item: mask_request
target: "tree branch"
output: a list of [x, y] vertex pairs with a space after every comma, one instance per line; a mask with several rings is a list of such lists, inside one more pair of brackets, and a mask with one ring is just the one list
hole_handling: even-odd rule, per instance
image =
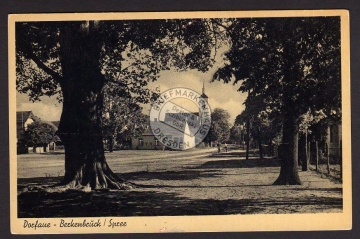
[[17, 41], [20, 42], [16, 45], [20, 53], [21, 51], [25, 57], [26, 58], [33, 61], [36, 65], [46, 73], [52, 77], [53, 79], [59, 83], [62, 81], [62, 76], [58, 73], [53, 70], [44, 64], [36, 55], [33, 51], [33, 50], [29, 42], [27, 42], [23, 39], [20, 38], [22, 37], [17, 37]]
[[26, 56], [34, 62], [35, 62], [36, 65], [46, 73], [51, 76], [54, 80], [60, 83], [62, 80], [62, 76], [58, 73], [54, 71], [43, 63], [31, 50], [27, 52], [23, 51], [23, 52], [25, 55]]
[[[24, 57], [28, 59], [33, 61], [36, 65], [46, 73], [52, 77], [56, 81], [60, 83], [62, 79], [62, 76], [44, 64], [36, 55], [32, 47], [31, 42], [28, 35], [29, 35], [29, 29], [26, 28], [27, 24], [23, 25], [22, 23], [21, 25], [17, 25], [16, 38], [16, 50], [24, 55]], [[34, 28], [34, 29], [38, 30], [38, 28], [34, 26], [30, 26], [30, 28]]]
[[224, 29], [229, 30], [229, 26], [226, 26], [220, 23], [214, 19], [211, 19], [211, 21], [212, 23], [224, 28]]
[[121, 87], [124, 87], [128, 89], [128, 88], [130, 84], [126, 84], [122, 82], [112, 79], [109, 79], [105, 82], [108, 83], [112, 83], [116, 84]]

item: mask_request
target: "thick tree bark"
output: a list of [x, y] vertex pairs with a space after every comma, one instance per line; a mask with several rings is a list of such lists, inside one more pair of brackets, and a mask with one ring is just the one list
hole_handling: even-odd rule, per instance
[[[284, 53], [284, 65], [283, 69], [284, 77], [284, 84], [282, 87], [282, 100], [283, 106], [282, 110], [283, 114], [283, 141], [285, 151], [281, 160], [281, 166], [280, 175], [274, 183], [274, 185], [301, 185], [301, 181], [298, 172], [298, 151], [299, 129], [298, 119], [301, 114], [300, 109], [296, 101], [295, 93], [296, 79], [299, 79], [299, 75], [293, 66], [294, 59], [293, 58], [293, 46], [289, 42], [285, 42], [283, 51]], [[289, 32], [284, 32], [284, 37], [292, 33]]]
[[300, 185], [301, 183], [298, 173], [298, 131], [298, 127], [296, 119], [295, 114], [293, 114], [292, 110], [288, 110], [285, 114], [283, 128], [283, 143], [285, 147], [283, 147], [284, 151], [282, 155], [285, 155], [281, 159], [281, 167], [280, 174], [278, 178], [274, 183], [274, 185]]
[[108, 137], [108, 148], [109, 152], [113, 152], [113, 150], [114, 140], [112, 136]]
[[63, 181], [58, 185], [73, 188], [89, 186], [93, 189], [107, 188], [122, 189], [128, 189], [131, 185], [120, 179], [112, 172], [107, 163], [105, 158], [103, 140], [101, 126], [101, 119], [103, 104], [102, 90], [104, 83], [104, 78], [101, 73], [99, 63], [101, 44], [99, 44], [98, 33], [96, 27], [93, 22], [84, 22], [80, 23], [72, 23], [60, 32], [61, 58], [63, 77], [61, 84], [63, 95], [63, 108], [58, 133], [65, 147], [65, 175]]
[[305, 156], [306, 158], [305, 153], [303, 149], [305, 149], [305, 136], [306, 135], [298, 133], [300, 134], [299, 135], [298, 146], [300, 150], [297, 151], [299, 151], [298, 154], [298, 166], [301, 166], [305, 159], [304, 160]]

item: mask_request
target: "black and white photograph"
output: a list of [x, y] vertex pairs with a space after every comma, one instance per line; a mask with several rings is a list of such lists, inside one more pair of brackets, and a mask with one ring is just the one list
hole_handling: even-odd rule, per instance
[[12, 14], [9, 19], [9, 56], [11, 207], [11, 227], [13, 233], [25, 234], [109, 232], [114, 233], [228, 231], [351, 230], [351, 170], [349, 16], [346, 10], [307, 11], [181, 12], [69, 14]]

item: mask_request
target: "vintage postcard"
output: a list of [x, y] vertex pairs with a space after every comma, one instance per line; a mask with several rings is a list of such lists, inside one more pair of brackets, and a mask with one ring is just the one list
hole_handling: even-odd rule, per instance
[[9, 54], [11, 217], [11, 232], [18, 234], [205, 232], [347, 230], [352, 228], [350, 85], [349, 13], [345, 10], [301, 11], [142, 12], [128, 13], [9, 14]]

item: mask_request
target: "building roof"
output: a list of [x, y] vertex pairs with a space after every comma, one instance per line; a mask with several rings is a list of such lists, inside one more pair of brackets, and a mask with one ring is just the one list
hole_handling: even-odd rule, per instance
[[154, 136], [150, 127], [148, 127], [148, 129], [147, 127], [143, 133], [142, 133], [140, 137], [143, 136]]
[[18, 111], [17, 110], [16, 115], [17, 125], [18, 123], [21, 127], [21, 124], [25, 123], [28, 119], [31, 119], [35, 121], [40, 122], [41, 120], [41, 119], [33, 114], [32, 111]]
[[205, 80], [203, 80], [202, 94], [201, 97], [205, 99], [209, 98], [208, 97], [205, 93]]
[[17, 112], [16, 113], [16, 119], [17, 123], [22, 124], [20, 123], [27, 122], [25, 121], [33, 116], [32, 111], [19, 111]]
[[202, 93], [201, 97], [204, 98], [208, 98], [208, 96], [204, 93]]
[[25, 125], [24, 125], [28, 119], [31, 119], [36, 122], [40, 122], [45, 123], [51, 126], [54, 130], [58, 130], [58, 128], [59, 122], [57, 121], [52, 122], [48, 121], [43, 121], [38, 117], [33, 114], [32, 111], [17, 111], [16, 114], [17, 132], [17, 137], [19, 137], [23, 130]]
[[60, 121], [52, 121], [49, 123], [52, 123], [57, 129], [59, 127]]
[[35, 120], [35, 118], [31, 111], [17, 111], [16, 114], [16, 119], [17, 135], [18, 139], [19, 137], [22, 132], [23, 131], [25, 122], [30, 118], [34, 120]]
[[56, 131], [58, 130], [58, 125], [54, 124], [58, 121], [51, 122], [53, 121], [43, 121], [41, 122], [49, 125]]

